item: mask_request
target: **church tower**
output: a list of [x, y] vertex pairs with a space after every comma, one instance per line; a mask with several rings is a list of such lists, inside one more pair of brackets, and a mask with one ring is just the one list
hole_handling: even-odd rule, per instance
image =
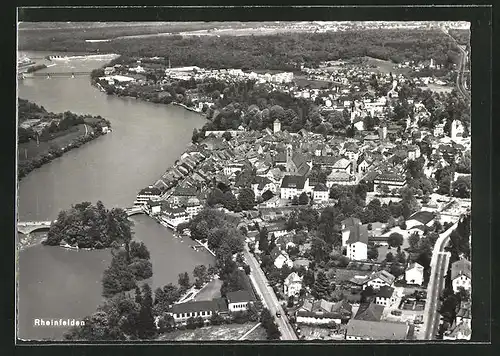
[[293, 172], [294, 170], [294, 165], [292, 160], [293, 156], [293, 148], [291, 144], [288, 144], [286, 147], [286, 170], [289, 172]]

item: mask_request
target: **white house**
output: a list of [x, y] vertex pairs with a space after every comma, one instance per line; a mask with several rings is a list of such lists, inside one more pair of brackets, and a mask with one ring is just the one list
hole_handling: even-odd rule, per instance
[[451, 124], [450, 136], [452, 140], [453, 139], [462, 138], [464, 133], [464, 127], [462, 123], [458, 120], [454, 120]]
[[160, 201], [149, 201], [147, 205], [152, 215], [157, 215], [162, 212], [161, 211], [162, 205]]
[[418, 285], [422, 285], [424, 276], [424, 267], [416, 262], [415, 262], [410, 264], [405, 272], [405, 279], [407, 284]]
[[279, 206], [280, 201], [280, 197], [279, 196], [275, 196], [268, 200], [263, 203], [264, 207], [269, 208], [275, 208]]
[[284, 294], [288, 297], [293, 296], [298, 296], [300, 291], [302, 287], [302, 283], [303, 277], [301, 277], [295, 272], [293, 272], [288, 275], [284, 281], [284, 285], [283, 286], [284, 290]]
[[444, 129], [445, 123], [443, 122], [438, 124], [434, 127], [433, 134], [436, 137], [440, 137], [444, 135]]
[[374, 185], [374, 191], [378, 191], [382, 185], [383, 185], [387, 186], [390, 190], [403, 188], [406, 184], [406, 178], [403, 176], [398, 174], [390, 173], [382, 173], [377, 176], [373, 181]]
[[285, 263], [288, 267], [292, 268], [293, 266], [293, 262], [290, 258], [288, 254], [284, 251], [279, 250], [277, 247], [272, 250], [270, 254], [272, 259], [274, 259], [274, 264], [276, 268], [281, 269]]
[[375, 290], [379, 290], [382, 286], [390, 287], [392, 286], [395, 280], [395, 276], [394, 276], [390, 273], [384, 270], [379, 271], [375, 272], [374, 273], [370, 275], [363, 285], [363, 289], [366, 289], [366, 287], [370, 286]]
[[342, 321], [349, 320], [352, 316], [352, 307], [345, 299], [336, 303], [329, 302], [323, 299], [315, 301], [305, 300], [303, 305], [296, 313], [296, 320], [298, 324], [321, 325], [326, 325], [334, 323], [339, 325]]
[[297, 196], [299, 196], [303, 192], [308, 189], [308, 185], [309, 179], [304, 176], [294, 175], [288, 175], [283, 178], [280, 189], [281, 197], [283, 199], [292, 199]]
[[195, 318], [200, 317], [206, 320], [210, 319], [214, 314], [219, 313], [227, 313], [227, 305], [223, 299], [216, 299], [208, 301], [198, 301], [182, 303], [173, 305], [171, 311], [167, 313], [173, 317], [176, 324], [185, 324], [187, 320], [191, 317]]
[[[344, 227], [342, 231], [342, 241], [343, 245], [346, 249], [346, 255], [349, 259], [358, 261], [367, 259], [368, 231], [366, 226], [360, 224], [359, 219], [354, 218], [350, 219], [346, 219], [342, 224]], [[349, 223], [343, 223], [347, 221]]]
[[350, 173], [352, 164], [351, 163], [348, 159], [344, 158], [341, 158], [333, 165], [332, 172], [341, 172]]
[[255, 300], [255, 296], [248, 291], [244, 290], [240, 290], [233, 292], [229, 292], [225, 295], [228, 302], [228, 307], [230, 312], [246, 311], [249, 307]]
[[376, 292], [375, 297], [375, 303], [382, 306], [387, 307], [391, 306], [396, 300], [397, 299], [395, 291], [396, 290], [392, 287], [383, 286]]
[[149, 187], [142, 189], [138, 194], [134, 203], [134, 205], [144, 205], [148, 203], [148, 201], [155, 201], [159, 199], [161, 195], [161, 193], [160, 189], [152, 186], [149, 186]]
[[421, 154], [420, 147], [416, 145], [413, 145], [408, 148], [408, 159], [411, 160], [415, 160], [421, 156]]
[[329, 191], [328, 187], [324, 184], [323, 183], [319, 183], [314, 187], [313, 194], [313, 199], [316, 201], [320, 202], [324, 202], [329, 200]]
[[471, 290], [471, 262], [463, 258], [458, 261], [454, 262], [451, 266], [451, 279], [454, 293], [457, 293], [460, 287], [461, 287], [470, 292]]

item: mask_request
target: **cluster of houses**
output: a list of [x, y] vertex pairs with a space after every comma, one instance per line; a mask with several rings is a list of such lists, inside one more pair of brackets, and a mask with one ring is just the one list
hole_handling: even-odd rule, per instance
[[[374, 294], [361, 303], [357, 301], [350, 301], [343, 299], [337, 302], [330, 302], [323, 299], [317, 300], [306, 300], [295, 313], [297, 325], [336, 326], [344, 325], [344, 337], [348, 340], [404, 340], [412, 337], [409, 325], [405, 323], [396, 323], [383, 320], [383, 313], [385, 308], [392, 307], [397, 304], [401, 297], [397, 289], [393, 287], [396, 278], [384, 269], [363, 277], [355, 276], [349, 282], [353, 287], [361, 291], [371, 286]], [[297, 295], [302, 287], [302, 280], [295, 271], [286, 278], [284, 285], [285, 295]]]

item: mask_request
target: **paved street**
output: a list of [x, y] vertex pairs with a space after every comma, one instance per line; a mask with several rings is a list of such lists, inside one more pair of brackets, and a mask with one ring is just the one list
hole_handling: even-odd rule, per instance
[[[264, 304], [275, 318], [275, 320], [281, 332], [281, 340], [297, 340], [297, 337], [293, 329], [284, 313], [283, 309], [270, 285], [269, 287], [268, 281], [254, 256], [248, 251], [247, 246], [245, 246], [244, 255], [251, 269], [251, 274], [256, 285], [260, 292], [259, 294], [263, 297], [263, 302]], [[277, 310], [282, 315], [279, 319], [276, 315]]]
[[449, 255], [444, 250], [448, 243], [451, 232], [455, 230], [459, 222], [457, 222], [439, 236], [434, 247], [431, 262], [431, 273], [427, 291], [427, 299], [423, 317], [424, 329], [423, 338], [426, 340], [433, 339], [437, 330], [439, 323], [439, 314], [437, 310], [440, 294], [444, 288], [446, 273], [448, 269], [449, 259]]

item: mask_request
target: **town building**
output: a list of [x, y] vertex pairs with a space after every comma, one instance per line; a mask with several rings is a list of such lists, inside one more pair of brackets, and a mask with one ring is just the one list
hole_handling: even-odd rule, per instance
[[273, 124], [273, 131], [275, 134], [281, 131], [281, 123], [279, 119], [276, 119]]
[[381, 186], [387, 186], [391, 191], [394, 189], [399, 189], [403, 188], [406, 184], [406, 178], [400, 174], [392, 173], [381, 173], [373, 180], [374, 186], [374, 191], [380, 191]]
[[354, 319], [364, 321], [371, 321], [376, 322], [380, 321], [384, 311], [385, 307], [382, 305], [377, 304], [374, 302], [369, 303], [362, 303], [359, 307]]
[[240, 290], [233, 292], [227, 292], [226, 297], [228, 303], [228, 307], [230, 312], [235, 312], [244, 311], [248, 310], [249, 306], [255, 302], [255, 296], [250, 292], [246, 290]]
[[283, 178], [280, 189], [280, 195], [282, 199], [292, 199], [297, 196], [298, 197], [303, 192], [308, 189], [309, 178], [304, 177], [306, 176], [294, 175], [288, 175]]
[[451, 266], [451, 277], [452, 285], [454, 293], [458, 292], [460, 287], [464, 288], [467, 291], [471, 292], [471, 262], [463, 258], [455, 262]]
[[134, 203], [134, 205], [144, 205], [148, 203], [150, 201], [155, 201], [159, 199], [161, 195], [161, 193], [160, 189], [152, 186], [149, 186], [149, 187], [142, 189], [138, 194]]
[[172, 315], [176, 324], [186, 324], [186, 322], [190, 317], [195, 318], [200, 317], [205, 320], [209, 320], [215, 313], [223, 314], [228, 312], [228, 307], [224, 299], [221, 298], [208, 301], [196, 301], [177, 304], [173, 305], [170, 312], [167, 314]]
[[300, 291], [302, 288], [302, 281], [303, 277], [301, 277], [295, 272], [291, 272], [285, 279], [283, 284], [284, 292], [285, 296], [289, 297], [294, 296], [296, 297], [299, 296]]
[[305, 300], [302, 306], [296, 311], [296, 320], [298, 324], [321, 325], [326, 325], [334, 323], [339, 324], [350, 319], [352, 315], [352, 306], [345, 300], [335, 303], [329, 302], [323, 299], [315, 301]]
[[328, 187], [324, 184], [320, 183], [316, 185], [315, 186], [313, 190], [313, 200], [319, 202], [325, 202], [329, 200], [329, 191]]
[[346, 251], [346, 255], [349, 259], [358, 261], [367, 259], [368, 232], [367, 227], [362, 225], [359, 219], [355, 218], [350, 218], [343, 221], [342, 224], [343, 228], [342, 233], [342, 244]]
[[408, 230], [421, 226], [428, 226], [428, 227], [432, 226], [435, 216], [434, 212], [422, 210], [415, 213], [408, 218], [405, 223], [406, 223], [406, 229]]
[[452, 140], [462, 138], [465, 130], [464, 129], [464, 125], [459, 120], [455, 120], [451, 123], [450, 136]]
[[407, 284], [416, 285], [420, 285], [420, 287], [423, 283], [424, 275], [424, 267], [416, 262], [414, 262], [409, 265], [405, 272], [405, 279]]
[[396, 300], [397, 299], [395, 295], [395, 289], [392, 287], [382, 286], [375, 294], [375, 303], [382, 306], [387, 307], [391, 306]]
[[366, 289], [366, 287], [370, 286], [375, 290], [379, 290], [382, 286], [390, 287], [392, 286], [395, 280], [395, 276], [385, 270], [381, 270], [371, 274], [364, 283], [363, 285], [363, 289]]

